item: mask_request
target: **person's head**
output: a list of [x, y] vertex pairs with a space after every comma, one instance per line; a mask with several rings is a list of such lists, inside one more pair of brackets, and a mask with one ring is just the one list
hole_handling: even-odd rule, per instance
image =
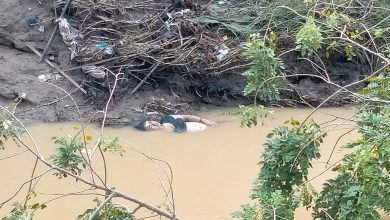
[[158, 122], [150, 120], [143, 120], [134, 127], [137, 129], [143, 131], [147, 131], [160, 130], [162, 127], [162, 125]]

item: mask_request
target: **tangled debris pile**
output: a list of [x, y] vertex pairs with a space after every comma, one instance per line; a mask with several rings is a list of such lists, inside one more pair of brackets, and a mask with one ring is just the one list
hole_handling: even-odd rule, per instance
[[[105, 102], [116, 78], [115, 73], [122, 73], [114, 97], [119, 98], [129, 91], [130, 97], [147, 81], [155, 88], [165, 85], [172, 94], [189, 93], [203, 102], [213, 103], [212, 98], [226, 102], [235, 97], [242, 97], [242, 91], [246, 83], [245, 78], [240, 75], [248, 68], [248, 62], [243, 56], [241, 43], [248, 34], [253, 32], [270, 33], [275, 35], [278, 53], [285, 54], [282, 58], [285, 62], [286, 74], [293, 75], [297, 73], [316, 72], [311, 63], [306, 61], [299, 61], [299, 52], [283, 53], [295, 47], [290, 27], [295, 30], [303, 25], [304, 19], [289, 11], [263, 1], [249, 1], [171, 0], [158, 1], [154, 0], [141, 1], [107, 0], [96, 0], [92, 3], [79, 0], [74, 0], [70, 10], [70, 18], [61, 20], [69, 26], [62, 35], [71, 52], [70, 60], [77, 66], [89, 66], [87, 71], [83, 68], [86, 78], [84, 86], [93, 102]], [[313, 104], [320, 103], [321, 97], [327, 95], [324, 89], [314, 93], [302, 84], [308, 80], [304, 77], [291, 82], [295, 91], [305, 97]], [[354, 80], [365, 71], [359, 71], [360, 63], [351, 66], [348, 59], [338, 58], [326, 64], [328, 69], [340, 73], [338, 65], [346, 66], [350, 74], [342, 77]], [[308, 8], [299, 0], [299, 5], [292, 2], [287, 4], [304, 15]], [[339, 84], [346, 80], [339, 77], [335, 74], [332, 79]], [[285, 98], [298, 99], [293, 94], [289, 91]], [[319, 87], [313, 84], [309, 88], [317, 91]], [[335, 89], [329, 88], [329, 94]], [[279, 22], [287, 22], [287, 26]]]
[[[223, 6], [225, 2], [217, 2], [213, 4], [209, 1], [174, 1], [168, 0], [160, 1], [148, 0], [144, 1], [106, 0], [96, 0], [92, 2], [75, 0], [67, 10], [66, 16], [59, 21], [59, 27], [63, 40], [70, 50], [70, 59], [74, 65], [81, 66], [86, 78], [83, 84], [89, 95], [88, 99], [94, 102], [106, 102], [115, 81], [117, 87], [114, 97], [119, 98], [131, 88], [130, 97], [144, 83], [150, 78], [154, 84], [167, 84], [170, 89], [179, 87], [200, 97], [205, 96], [226, 97], [242, 94], [239, 89], [232, 91], [228, 89], [215, 88], [217, 84], [209, 86], [200, 85], [199, 81], [227, 74], [240, 74], [247, 61], [243, 59], [239, 41], [228, 36], [232, 33], [231, 27], [210, 18], [210, 16]], [[174, 74], [191, 82], [184, 85], [176, 86], [172, 80]], [[56, 14], [62, 13], [61, 8], [67, 2], [63, 0], [56, 0], [54, 6]]]
[[[199, 17], [206, 13], [207, 9], [192, 1], [188, 1], [184, 4], [176, 4], [170, 1], [161, 1], [157, 3], [151, 0], [139, 2], [111, 0], [112, 1], [97, 1], [92, 7], [84, 1], [74, 1], [78, 11], [75, 16], [75, 24], [79, 24], [79, 29], [85, 38], [79, 44], [79, 55], [75, 61], [81, 64], [91, 63], [115, 56], [124, 58], [116, 61], [112, 68], [126, 68], [140, 72], [146, 72], [155, 63], [160, 63], [161, 67], [170, 69], [188, 74], [221, 74], [236, 66], [237, 56], [239, 56], [238, 50], [232, 50], [227, 54], [225, 49], [230, 47], [234, 48], [236, 42], [227, 39], [226, 32], [220, 31], [218, 25], [213, 26], [200, 22]], [[137, 15], [144, 16], [137, 19]], [[137, 11], [144, 11], [138, 14]]]
[[[127, 100], [138, 97], [138, 91], [144, 89], [148, 92], [161, 88], [173, 98], [186, 98], [177, 102], [197, 102], [218, 104], [227, 103], [236, 98], [242, 98], [246, 80], [241, 74], [251, 66], [243, 53], [241, 44], [249, 34], [255, 32], [273, 40], [276, 48], [276, 53], [284, 62], [284, 74], [289, 75], [302, 74], [317, 74], [318, 68], [314, 66], [295, 49], [294, 35], [305, 22], [305, 14], [317, 8], [309, 8], [303, 1], [277, 1], [272, 4], [268, 1], [238, 0], [221, 1], [207, 0], [93, 0], [89, 1], [73, 0], [54, 0], [53, 6], [58, 30], [62, 39], [60, 53], [49, 51], [46, 46], [43, 54], [50, 54], [49, 60], [55, 63], [55, 56], [62, 59], [58, 63], [63, 64], [65, 51], [72, 67], [63, 72], [81, 69], [76, 81], [82, 85], [72, 83], [87, 94], [86, 100], [101, 106], [108, 100], [110, 93], [114, 90], [113, 101], [119, 101], [123, 96]], [[324, 57], [328, 49], [319, 51], [318, 59], [322, 59], [321, 66], [328, 70], [330, 79], [339, 85], [355, 81], [367, 71], [367, 64], [358, 60], [352, 62], [343, 55], [343, 49], [348, 44], [342, 43], [330, 59]], [[303, 76], [288, 78], [290, 86], [283, 95], [284, 99], [298, 100], [305, 99], [305, 103], [318, 104], [326, 97], [333, 93], [336, 87], [310, 77]], [[319, 19], [327, 21], [328, 6], [323, 4]], [[374, 16], [368, 20], [372, 23], [384, 24]], [[339, 96], [332, 106], [342, 103], [338, 99], [346, 99]], [[36, 24], [36, 18], [31, 17], [31, 22]], [[353, 8], [352, 17], [358, 9]], [[71, 79], [56, 69], [66, 78]], [[240, 99], [235, 100], [245, 102]]]

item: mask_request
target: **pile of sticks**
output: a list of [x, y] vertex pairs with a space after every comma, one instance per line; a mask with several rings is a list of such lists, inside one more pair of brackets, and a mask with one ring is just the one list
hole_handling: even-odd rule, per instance
[[[124, 90], [131, 89], [130, 96], [134, 94], [150, 77], [158, 77], [167, 80], [170, 74], [178, 74], [190, 78], [219, 76], [225, 74], [241, 72], [245, 63], [239, 42], [235, 39], [229, 36], [229, 32], [224, 29], [222, 25], [204, 22], [200, 18], [206, 14], [208, 2], [197, 2], [190, 0], [183, 1], [169, 0], [91, 0], [87, 1], [79, 0], [56, 0], [53, 6], [56, 13], [57, 23], [64, 22], [65, 18], [72, 31], [77, 30], [77, 47], [77, 51], [72, 51], [71, 60], [76, 70], [91, 66], [97, 69], [107, 70], [106, 78], [98, 80], [99, 84], [95, 86], [90, 82], [83, 92], [96, 97], [96, 91], [106, 93], [106, 98], [98, 98], [105, 102], [117, 76], [112, 73], [121, 73], [120, 82], [115, 82], [123, 95]], [[50, 47], [53, 38], [59, 28], [65, 43], [67, 39], [60, 26], [56, 23], [56, 27], [44, 51], [40, 56], [42, 60]], [[88, 82], [96, 81], [86, 74]], [[133, 85], [134, 81], [138, 81], [138, 85]], [[74, 45], [74, 39], [70, 44]]]
[[[185, 74], [202, 74], [217, 75], [226, 72], [232, 72], [242, 59], [240, 59], [240, 50], [237, 46], [237, 42], [229, 41], [224, 32], [218, 32], [218, 25], [212, 26], [198, 22], [196, 18], [202, 15], [206, 9], [191, 1], [181, 4], [177, 4], [173, 1], [156, 1], [150, 0], [144, 1], [104, 0], [98, 0], [93, 3], [78, 0], [73, 3], [77, 8], [77, 13], [74, 19], [77, 27], [84, 37], [79, 46], [79, 55], [76, 59], [76, 63], [83, 64], [92, 63], [114, 57], [126, 57], [107, 68], [128, 68], [132, 71], [147, 74], [149, 68], [158, 62], [161, 69], [166, 69]], [[222, 47], [230, 49], [227, 55], [219, 58]]]

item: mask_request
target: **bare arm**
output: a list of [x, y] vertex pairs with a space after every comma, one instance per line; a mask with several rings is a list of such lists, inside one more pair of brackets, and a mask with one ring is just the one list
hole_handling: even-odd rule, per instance
[[197, 122], [202, 123], [208, 126], [214, 126], [218, 125], [214, 122], [207, 119], [202, 118], [197, 116], [191, 115], [169, 115], [176, 119], [178, 118], [182, 119], [186, 122]]
[[197, 116], [191, 115], [169, 115], [176, 119], [178, 118], [182, 119], [186, 122], [201, 122], [201, 118]]

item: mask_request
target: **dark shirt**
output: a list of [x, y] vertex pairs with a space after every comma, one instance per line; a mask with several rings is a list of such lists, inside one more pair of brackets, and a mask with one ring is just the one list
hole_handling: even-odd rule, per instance
[[177, 132], [183, 132], [187, 130], [186, 124], [184, 120], [180, 118], [178, 118], [176, 119], [169, 115], [166, 115], [161, 119], [160, 124], [168, 123], [173, 125], [175, 129], [174, 131]]

